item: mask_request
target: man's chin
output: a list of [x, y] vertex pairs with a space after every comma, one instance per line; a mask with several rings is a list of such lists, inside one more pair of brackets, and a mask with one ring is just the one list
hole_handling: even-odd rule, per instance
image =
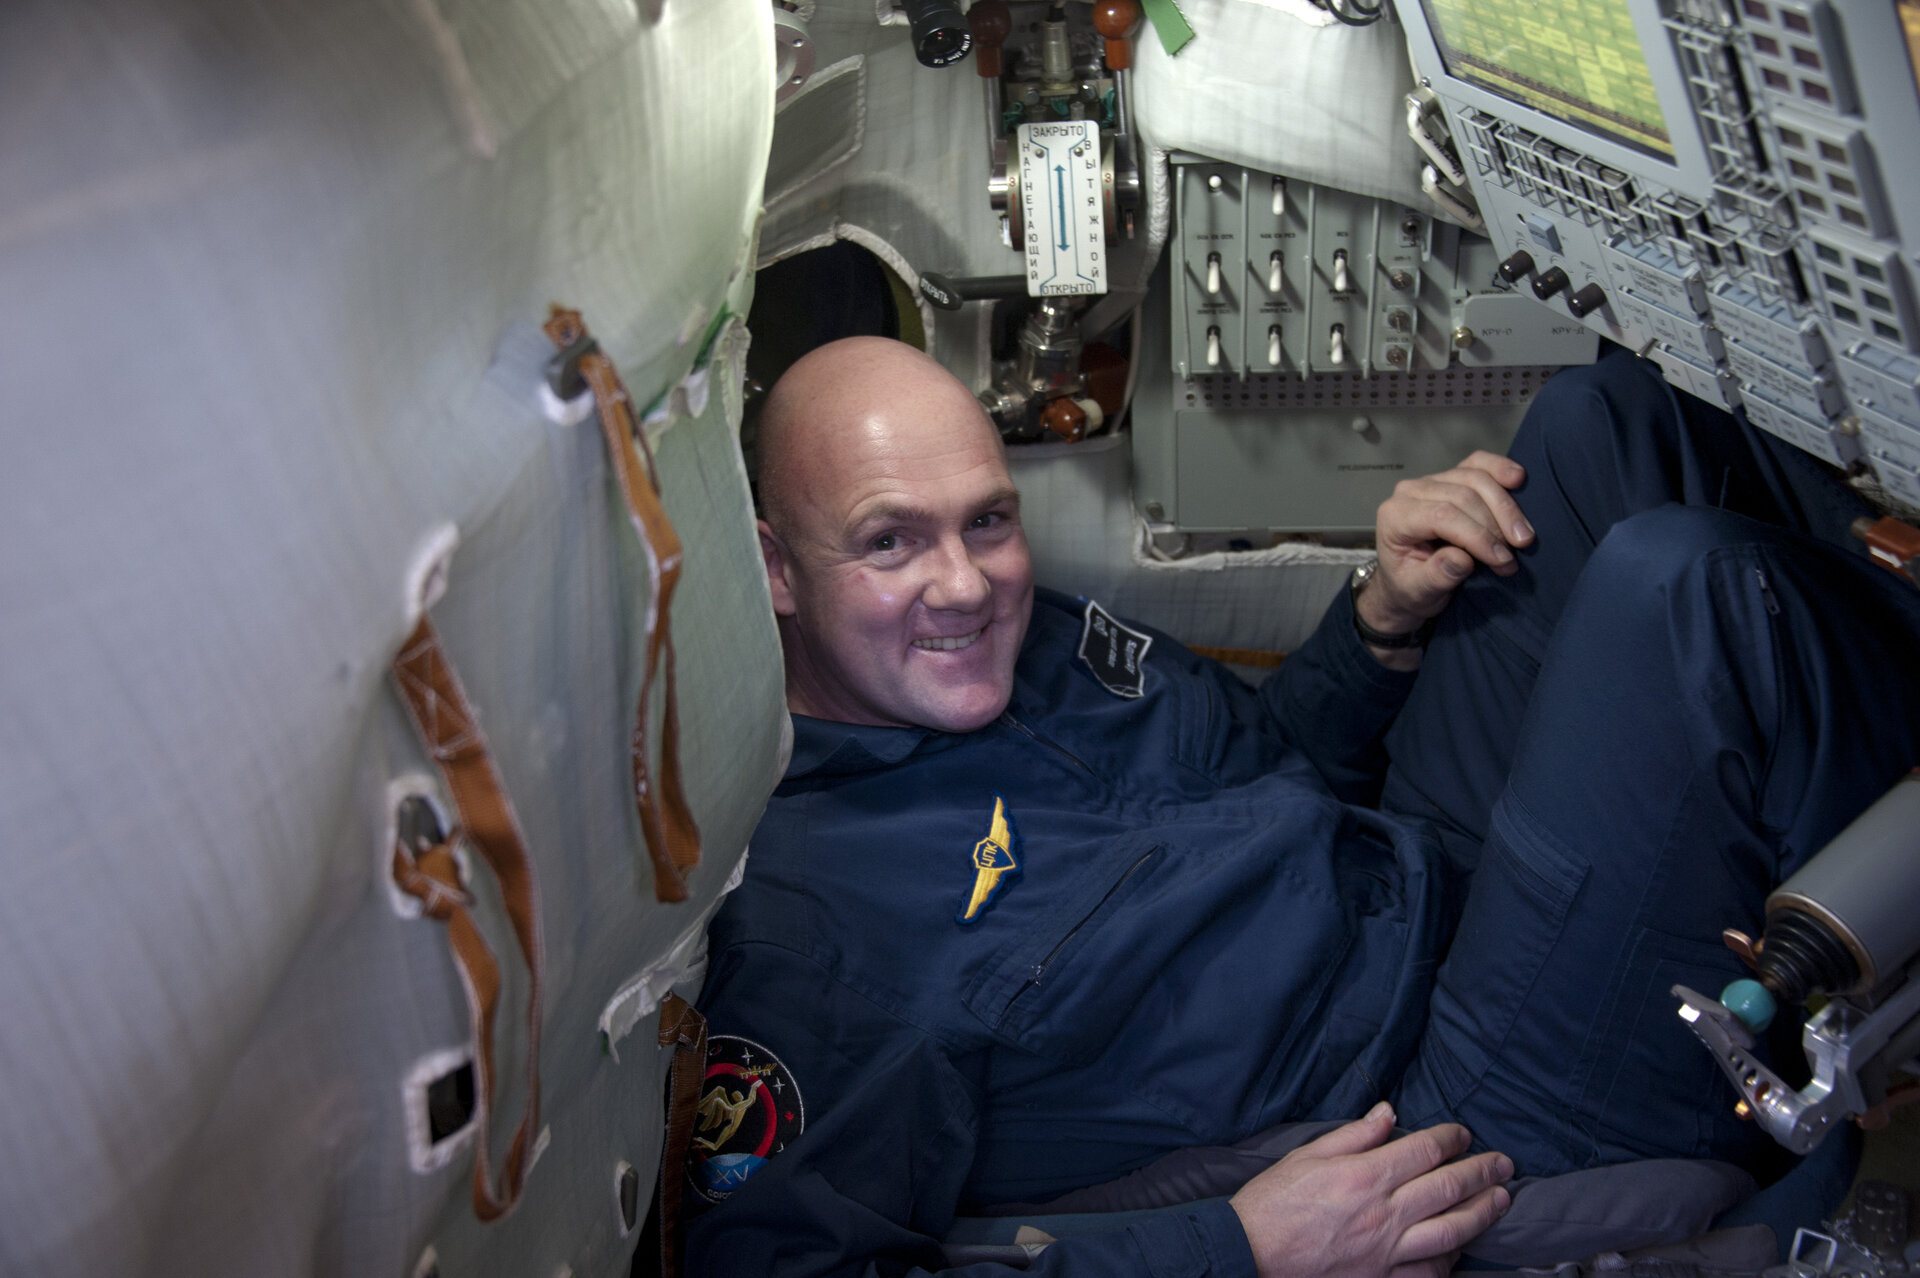
[[969, 690], [963, 695], [940, 699], [922, 706], [916, 720], [923, 726], [951, 733], [971, 732], [990, 724], [1004, 712], [1011, 698], [1011, 684], [1005, 687], [995, 686]]

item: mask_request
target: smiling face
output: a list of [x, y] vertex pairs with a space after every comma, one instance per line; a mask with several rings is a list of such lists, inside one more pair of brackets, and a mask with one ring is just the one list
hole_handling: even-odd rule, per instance
[[786, 657], [788, 705], [796, 713], [851, 723], [972, 731], [996, 718], [1007, 705], [1033, 599], [1032, 563], [1019, 519], [1019, 501], [996, 433], [974, 397], [930, 358], [903, 344], [870, 338], [833, 343], [800, 360], [775, 389], [763, 417], [761, 542]]

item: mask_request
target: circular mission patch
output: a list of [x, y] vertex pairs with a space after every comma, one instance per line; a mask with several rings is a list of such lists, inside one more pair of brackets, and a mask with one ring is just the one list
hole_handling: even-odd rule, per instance
[[759, 1043], [729, 1034], [709, 1038], [707, 1063], [687, 1162], [690, 1186], [706, 1200], [717, 1203], [725, 1199], [805, 1128], [804, 1108], [797, 1082], [782, 1062]]

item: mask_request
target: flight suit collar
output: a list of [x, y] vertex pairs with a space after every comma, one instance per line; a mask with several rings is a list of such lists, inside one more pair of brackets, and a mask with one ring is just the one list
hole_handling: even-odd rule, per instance
[[794, 745], [785, 780], [792, 781], [808, 776], [855, 774], [892, 766], [910, 756], [929, 737], [948, 735], [917, 727], [889, 727], [848, 724], [792, 713]]

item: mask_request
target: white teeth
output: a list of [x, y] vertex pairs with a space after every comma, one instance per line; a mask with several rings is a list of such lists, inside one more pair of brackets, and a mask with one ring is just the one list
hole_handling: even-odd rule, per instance
[[949, 651], [961, 649], [969, 646], [977, 640], [983, 632], [984, 628], [966, 635], [949, 638], [938, 638], [914, 640], [912, 646], [925, 650]]

